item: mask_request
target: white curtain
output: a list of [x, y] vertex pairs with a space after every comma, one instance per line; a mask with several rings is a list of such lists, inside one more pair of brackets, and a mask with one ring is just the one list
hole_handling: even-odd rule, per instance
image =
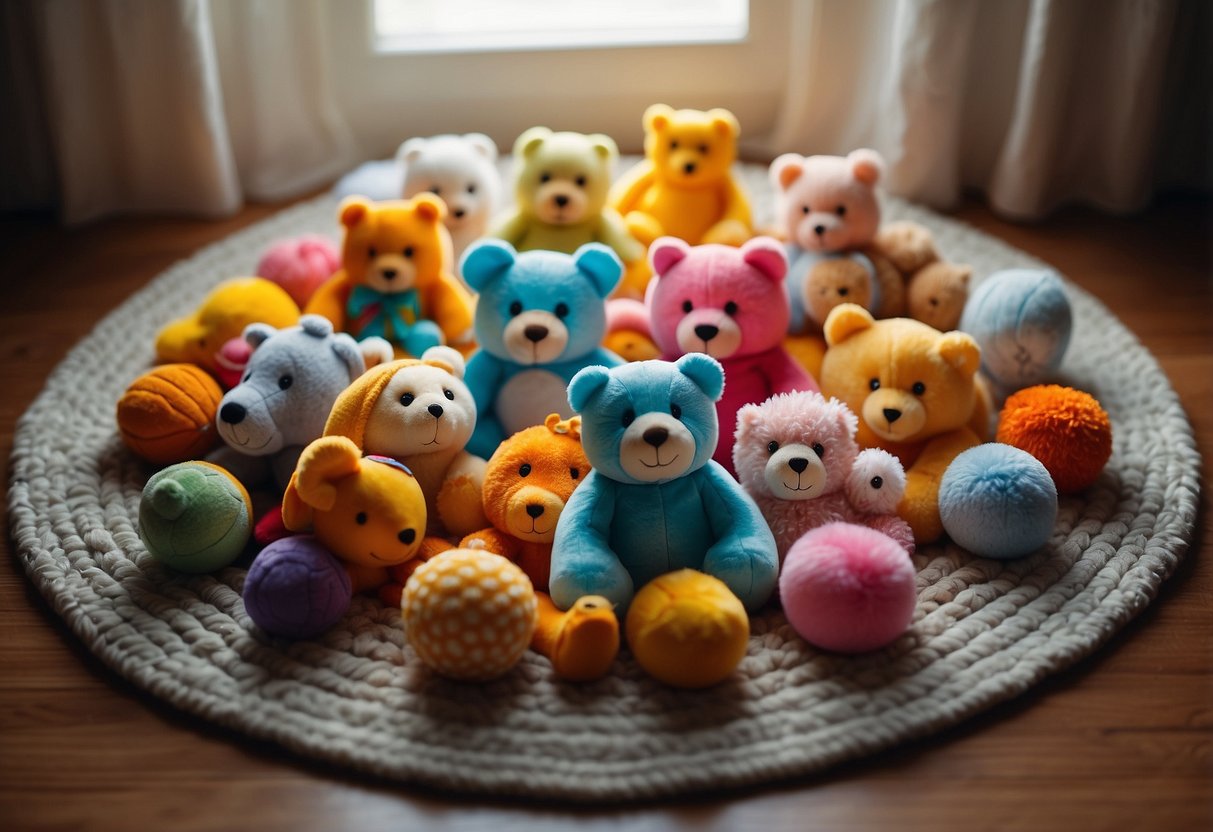
[[[995, 209], [1010, 217], [1039, 218], [1063, 202], [1080, 201], [1119, 213], [1143, 208], [1154, 191], [1168, 63], [1182, 37], [1178, 0], [854, 0], [848, 3], [820, 0], [791, 4], [789, 76], [784, 104], [764, 152], [843, 153], [860, 146], [872, 146], [885, 156], [890, 170], [885, 186], [893, 193], [943, 208], [955, 203], [964, 188], [980, 188]], [[1188, 92], [1208, 97], [1207, 79], [1179, 79], [1195, 86]], [[1197, 33], [1199, 50], [1211, 47], [1206, 30]]]
[[32, 37], [33, 71], [50, 140], [49, 152], [58, 184], [57, 202], [65, 222], [78, 222], [113, 213], [181, 213], [218, 216], [236, 211], [246, 199], [274, 200], [329, 183], [357, 160], [353, 138], [338, 111], [327, 77], [320, 0], [46, 0], [8, 11], [10, 24], [24, 11]]

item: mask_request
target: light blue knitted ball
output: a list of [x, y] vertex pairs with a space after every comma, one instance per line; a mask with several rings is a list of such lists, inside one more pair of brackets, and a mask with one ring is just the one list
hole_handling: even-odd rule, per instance
[[961, 330], [973, 336], [981, 348], [982, 369], [1003, 391], [1010, 392], [1050, 380], [1062, 361], [1070, 339], [1072, 327], [1072, 311], [1060, 277], [1052, 271], [1037, 269], [1009, 269], [992, 274], [979, 284], [967, 301], [959, 326]]
[[964, 451], [954, 459], [942, 477], [938, 499], [943, 526], [953, 541], [976, 555], [1000, 559], [1012, 559], [1030, 554], [1045, 544], [1051, 535], [1058, 511], [1057, 492], [1052, 479], [1043, 465], [1028, 453], [1012, 446], [999, 443], [987, 443]]

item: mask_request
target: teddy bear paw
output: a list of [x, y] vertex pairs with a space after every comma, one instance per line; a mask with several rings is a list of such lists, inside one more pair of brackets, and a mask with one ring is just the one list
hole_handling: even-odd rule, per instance
[[584, 596], [560, 617], [554, 649], [549, 657], [558, 676], [569, 681], [590, 681], [603, 677], [609, 670], [618, 652], [620, 640], [618, 619], [609, 600], [601, 596]]

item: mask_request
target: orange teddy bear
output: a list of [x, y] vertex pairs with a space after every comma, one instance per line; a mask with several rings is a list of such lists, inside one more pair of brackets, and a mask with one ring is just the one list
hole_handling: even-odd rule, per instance
[[569, 497], [592, 468], [580, 444], [580, 417], [564, 421], [556, 414], [550, 414], [543, 425], [524, 429], [503, 442], [488, 462], [484, 477], [483, 506], [491, 527], [464, 537], [459, 548], [479, 548], [505, 557], [518, 564], [529, 577], [538, 595], [539, 621], [530, 646], [550, 659], [558, 676], [573, 681], [586, 681], [602, 677], [610, 667], [619, 648], [618, 623], [609, 600], [598, 596], [583, 596], [567, 611], [558, 610], [547, 594], [552, 546], [557, 522]]

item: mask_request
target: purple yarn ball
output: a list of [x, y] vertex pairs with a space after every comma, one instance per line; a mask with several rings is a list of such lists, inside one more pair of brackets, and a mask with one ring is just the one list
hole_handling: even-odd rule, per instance
[[350, 605], [352, 588], [348, 574], [340, 561], [312, 535], [286, 537], [273, 542], [260, 552], [250, 567], [245, 580], [243, 598], [246, 610], [256, 625], [271, 635], [297, 639], [311, 638], [330, 628], [344, 616]]

